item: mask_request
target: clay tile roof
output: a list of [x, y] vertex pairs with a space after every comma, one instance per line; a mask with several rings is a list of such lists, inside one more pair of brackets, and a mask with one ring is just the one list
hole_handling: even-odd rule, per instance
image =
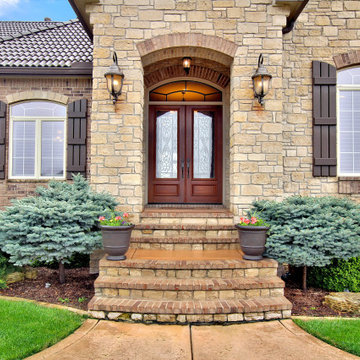
[[24, 33], [32, 29], [37, 29], [40, 27], [47, 27], [47, 28], [56, 26], [62, 24], [61, 22], [47, 21], [40, 21], [42, 22], [36, 21], [1, 21], [0, 24], [0, 37], [3, 37], [9, 35], [13, 35], [19, 33]]
[[72, 20], [65, 22], [25, 22], [11, 21], [0, 22], [0, 66], [5, 67], [70, 67], [72, 63], [92, 62], [92, 44], [81, 24], [78, 20]]

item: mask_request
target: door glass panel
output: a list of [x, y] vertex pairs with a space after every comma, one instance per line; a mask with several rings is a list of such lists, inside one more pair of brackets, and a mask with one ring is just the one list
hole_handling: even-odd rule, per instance
[[178, 141], [177, 143], [178, 135], [178, 111], [157, 111], [156, 116], [156, 178], [177, 178], [177, 162], [178, 160], [177, 155]]
[[194, 111], [193, 118], [193, 177], [203, 179], [214, 178], [214, 116], [213, 112], [207, 111]]

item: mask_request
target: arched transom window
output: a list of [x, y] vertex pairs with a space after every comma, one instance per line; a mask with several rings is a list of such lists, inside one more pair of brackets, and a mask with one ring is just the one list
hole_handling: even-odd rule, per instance
[[65, 134], [66, 106], [56, 103], [48, 101], [27, 101], [12, 105], [10, 109], [10, 147], [9, 156], [10, 178], [24, 178], [28, 179], [55, 178], [64, 178], [65, 174]]
[[168, 83], [160, 86], [150, 91], [149, 96], [149, 101], [203, 101], [207, 102], [214, 101], [222, 101], [222, 93], [217, 89], [209, 85], [200, 82], [185, 80], [182, 81], [177, 81]]

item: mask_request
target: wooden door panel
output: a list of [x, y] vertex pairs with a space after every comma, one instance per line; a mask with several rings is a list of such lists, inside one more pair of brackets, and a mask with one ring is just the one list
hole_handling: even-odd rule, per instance
[[[149, 203], [221, 203], [222, 199], [222, 108], [218, 106], [149, 106], [149, 184], [148, 193]], [[175, 143], [171, 144], [172, 153], [168, 148], [168, 137], [174, 138], [174, 112], [177, 112], [177, 152], [175, 156]], [[204, 156], [204, 148], [199, 147], [200, 136], [202, 142], [207, 141], [206, 146], [212, 149], [211, 155]], [[164, 122], [168, 126], [169, 122], [173, 124], [172, 130], [163, 131]], [[163, 158], [167, 167], [163, 172]], [[200, 129], [199, 124], [201, 119], [204, 126]], [[193, 152], [196, 144], [197, 153]], [[194, 121], [197, 125], [194, 130]], [[198, 175], [196, 179], [193, 174]], [[194, 170], [194, 162], [196, 167]]]
[[[190, 168], [189, 175], [186, 180], [186, 200], [190, 203], [222, 203], [222, 110], [221, 106], [209, 106], [203, 105], [201, 106], [187, 106], [186, 111], [186, 159], [190, 161]], [[195, 145], [201, 141], [209, 142], [204, 147], [200, 148], [200, 156], [196, 161], [195, 150]], [[200, 117], [200, 121], [205, 121], [203, 129], [195, 129], [195, 119]], [[206, 170], [202, 171], [193, 168], [197, 166], [196, 162], [204, 165], [203, 161], [209, 163], [202, 167]], [[207, 146], [211, 148], [206, 157], [203, 152]], [[196, 141], [195, 136], [203, 136], [201, 140]], [[195, 177], [197, 172], [203, 178]], [[204, 131], [209, 133], [204, 136]], [[212, 129], [209, 128], [211, 123]]]
[[[149, 182], [148, 193], [149, 203], [180, 203], [184, 202], [184, 182], [182, 178], [181, 160], [180, 157], [181, 153], [184, 153], [184, 134], [184, 106], [150, 106], [149, 111]], [[170, 160], [173, 168], [169, 172], [175, 174], [172, 178], [171, 175], [162, 173], [158, 168], [161, 162], [157, 161], [157, 155], [159, 145], [157, 121], [166, 114], [172, 112], [177, 113], [177, 152], [176, 164], [174, 164], [174, 159]], [[169, 157], [169, 154], [165, 154], [165, 157]], [[159, 173], [163, 175], [165, 177], [159, 176]]]

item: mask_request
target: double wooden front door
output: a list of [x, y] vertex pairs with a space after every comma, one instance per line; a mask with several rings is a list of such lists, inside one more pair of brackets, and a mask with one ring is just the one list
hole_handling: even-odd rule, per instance
[[149, 109], [149, 203], [222, 203], [222, 106], [191, 105], [177, 106], [159, 106], [153, 105]]

